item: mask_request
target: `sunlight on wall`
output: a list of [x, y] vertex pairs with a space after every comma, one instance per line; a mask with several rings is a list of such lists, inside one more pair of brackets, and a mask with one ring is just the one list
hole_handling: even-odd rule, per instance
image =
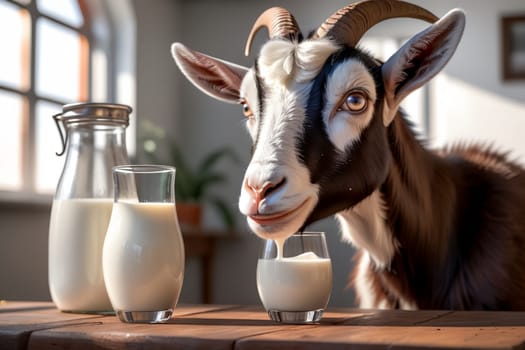
[[106, 53], [99, 49], [94, 49], [92, 55], [92, 68], [93, 72], [92, 77], [92, 101], [107, 101], [108, 97], [108, 83], [107, 85], [108, 77], [108, 61]]
[[524, 135], [525, 125], [525, 103], [506, 98], [449, 76], [442, 74], [435, 78], [431, 91], [431, 116], [432, 144], [438, 147], [448, 144], [462, 142], [479, 142], [494, 146], [497, 151], [509, 151], [512, 159], [518, 160], [521, 164], [525, 164], [525, 139]]
[[[424, 88], [421, 88], [414, 91], [403, 100], [402, 106], [409, 120], [411, 120], [414, 124], [415, 130], [421, 135], [425, 135], [426, 128], [425, 107], [425, 99]], [[385, 37], [366, 37], [361, 40], [359, 45], [373, 56], [383, 61], [385, 61], [397, 51], [401, 45], [401, 40]]]
[[135, 77], [131, 73], [123, 72], [119, 72], [117, 79], [117, 102], [122, 103], [132, 106], [133, 110], [127, 130], [126, 139], [126, 144], [128, 153], [130, 156], [136, 154], [136, 138], [135, 138], [137, 126], [137, 114], [135, 106], [136, 106], [136, 96], [135, 98], [136, 84]]

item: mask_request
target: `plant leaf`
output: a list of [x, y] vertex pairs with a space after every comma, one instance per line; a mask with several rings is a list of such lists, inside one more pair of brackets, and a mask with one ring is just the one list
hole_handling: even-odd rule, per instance
[[[140, 124], [141, 130], [144, 135], [140, 143], [143, 148], [145, 157], [151, 162], [157, 164], [166, 164], [173, 165], [176, 169], [175, 189], [176, 193], [176, 199], [180, 201], [191, 202], [203, 202], [211, 185], [216, 185], [227, 181], [226, 174], [222, 174], [221, 171], [213, 169], [222, 158], [229, 158], [232, 162], [240, 163], [240, 158], [233, 148], [226, 146], [209, 152], [198, 164], [196, 168], [191, 167], [183, 151], [175, 141], [168, 136], [165, 129], [161, 128], [146, 120]], [[147, 151], [144, 142], [148, 140], [153, 140], [157, 145], [155, 151]]]
[[213, 184], [225, 183], [227, 181], [227, 177], [223, 174], [215, 173], [210, 173], [202, 175], [195, 179], [194, 188], [194, 193], [193, 193], [196, 198], [202, 198], [205, 194], [209, 186]]
[[232, 148], [228, 147], [224, 147], [219, 149], [208, 154], [200, 163], [198, 167], [200, 173], [207, 174], [215, 165], [215, 164], [223, 158], [228, 158], [236, 163], [240, 163], [240, 158], [237, 154]]
[[209, 198], [210, 202], [215, 208], [219, 214], [221, 218], [223, 223], [225, 224], [228, 229], [234, 229], [236, 224], [235, 222], [235, 218], [231, 210], [221, 198], [216, 197], [213, 197]]
[[195, 176], [192, 171], [183, 155], [183, 154], [175, 141], [171, 141], [169, 145], [169, 149], [170, 159], [173, 165], [176, 169], [176, 181], [175, 179], [176, 194], [177, 198], [182, 201], [197, 201], [200, 199], [195, 197]]

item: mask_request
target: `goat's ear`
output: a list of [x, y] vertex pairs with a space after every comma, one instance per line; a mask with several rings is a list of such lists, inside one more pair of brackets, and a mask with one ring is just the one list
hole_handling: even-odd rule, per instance
[[174, 43], [171, 48], [171, 51], [175, 61], [186, 78], [202, 91], [210, 96], [225, 102], [234, 103], [239, 103], [241, 82], [248, 69], [244, 67], [215, 58], [206, 55], [190, 49], [179, 43]]
[[465, 16], [462, 10], [456, 9], [451, 11], [428, 28], [413, 37], [391, 57], [385, 62], [382, 68], [382, 73], [385, 90], [385, 106], [383, 114], [383, 121], [386, 127], [392, 121], [403, 99], [410, 93], [424, 84], [441, 71], [452, 56], [461, 38], [465, 24]]

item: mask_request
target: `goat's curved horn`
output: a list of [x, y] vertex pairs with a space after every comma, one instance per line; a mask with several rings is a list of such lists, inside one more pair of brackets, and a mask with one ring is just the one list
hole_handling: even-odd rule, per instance
[[317, 30], [313, 37], [316, 38], [329, 37], [335, 39], [337, 43], [351, 46], [355, 46], [361, 38], [371, 27], [380, 22], [387, 19], [404, 17], [420, 19], [432, 23], [439, 20], [434, 14], [416, 5], [402, 1], [394, 0], [366, 0], [351, 4], [337, 11], [328, 18]]
[[251, 45], [255, 35], [261, 27], [266, 27], [268, 30], [270, 38], [279, 37], [288, 38], [292, 39], [299, 34], [300, 31], [297, 23], [295, 19], [288, 10], [278, 7], [272, 7], [263, 12], [257, 19], [252, 28], [247, 41], [245, 49], [245, 55], [249, 56]]

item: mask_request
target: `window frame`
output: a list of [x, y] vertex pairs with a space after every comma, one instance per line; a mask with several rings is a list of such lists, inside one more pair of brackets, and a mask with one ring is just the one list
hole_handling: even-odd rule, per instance
[[[129, 60], [129, 54], [124, 54], [135, 47], [135, 20], [132, 6], [130, 1], [119, 1], [109, 5], [103, 0], [77, 0], [83, 17], [83, 22], [81, 26], [77, 27], [38, 10], [37, 0], [31, 0], [27, 4], [13, 0], [2, 0], [27, 11], [29, 18], [29, 32], [24, 39], [30, 41], [24, 45], [29, 52], [26, 59], [29, 60], [27, 67], [28, 71], [27, 85], [20, 88], [13, 87], [0, 82], [0, 91], [16, 94], [24, 99], [22, 121], [23, 125], [21, 133], [21, 162], [22, 188], [12, 190], [0, 189], [0, 203], [15, 203], [50, 204], [54, 193], [41, 193], [36, 190], [36, 133], [36, 108], [39, 101], [62, 105], [73, 102], [84, 102], [91, 101], [94, 95], [101, 96], [99, 92], [94, 92], [93, 55], [96, 50], [104, 53], [107, 60], [104, 73], [104, 95], [97, 98], [105, 100], [96, 102], [112, 101], [128, 104], [134, 107], [136, 91], [134, 87], [127, 95], [132, 95], [126, 101], [119, 97], [118, 73], [121, 62], [127, 58], [123, 65], [127, 67], [134, 66], [134, 59]], [[76, 101], [60, 100], [50, 96], [39, 95], [36, 90], [36, 48], [37, 22], [41, 17], [54, 23], [76, 32], [86, 40], [81, 45], [81, 50], [87, 50], [86, 56], [87, 62], [81, 64], [81, 82], [80, 98]], [[101, 18], [105, 23], [105, 34], [94, 30], [95, 20], [100, 22]], [[125, 46], [113, 44], [124, 36], [129, 45]], [[126, 18], [116, 18], [115, 12], [121, 12], [129, 14]], [[126, 31], [118, 27], [124, 19], [129, 27]], [[128, 132], [128, 136], [135, 136], [134, 128]], [[120, 11], [119, 6], [125, 6], [124, 11]], [[135, 80], [135, 72], [131, 71], [133, 78]], [[57, 131], [57, 135], [51, 135], [48, 137], [59, 137]]]

